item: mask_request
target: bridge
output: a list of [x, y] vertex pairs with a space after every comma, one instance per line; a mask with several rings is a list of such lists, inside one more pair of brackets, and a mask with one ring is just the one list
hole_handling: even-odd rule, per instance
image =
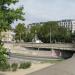
[[60, 56], [64, 58], [68, 58], [72, 57], [75, 52], [75, 44], [68, 43], [60, 44], [56, 44], [42, 43], [22, 43], [16, 44], [18, 43], [14, 44], [17, 45], [27, 48], [38, 48], [38, 50], [41, 51], [39, 49], [42, 48], [50, 48], [51, 49], [51, 53], [52, 57], [60, 57]]
[[[56, 44], [42, 43], [15, 43], [7, 44], [6, 42], [6, 49], [8, 45], [8, 47], [15, 46], [19, 46], [24, 48], [28, 48], [32, 49], [33, 48], [37, 48], [37, 49], [39, 52], [37, 53], [41, 53], [40, 52], [40, 48], [44, 48], [42, 49], [46, 48], [50, 49], [50, 56], [53, 57], [57, 57], [68, 58], [72, 57], [75, 52], [75, 44], [68, 43], [60, 44]], [[36, 54], [36, 53], [35, 52], [35, 54]]]
[[43, 43], [18, 43], [20, 44], [16, 44], [14, 45], [19, 45], [24, 47], [37, 48], [46, 48], [55, 49], [59, 50], [57, 49], [62, 50], [66, 50], [75, 51], [75, 44], [68, 44], [70, 43], [64, 44], [66, 43], [62, 44], [55, 44]]

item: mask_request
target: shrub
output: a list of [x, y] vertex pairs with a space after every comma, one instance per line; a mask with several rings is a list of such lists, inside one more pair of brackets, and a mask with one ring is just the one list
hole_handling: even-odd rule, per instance
[[7, 56], [7, 49], [3, 47], [3, 43], [1, 46], [1, 39], [0, 42], [0, 70], [3, 71], [7, 70], [8, 65], [7, 67], [8, 64], [6, 54]]
[[21, 63], [19, 68], [22, 69], [26, 69], [30, 67], [31, 66], [31, 62], [24, 62], [26, 63]]
[[3, 71], [10, 71], [10, 64], [6, 63], [5, 64], [1, 64], [0, 66], [0, 70]]
[[11, 66], [9, 65], [11, 64], [7, 64], [6, 67], [6, 71], [10, 71]]
[[18, 67], [18, 64], [17, 63], [13, 63], [11, 66], [12, 71], [16, 71]]

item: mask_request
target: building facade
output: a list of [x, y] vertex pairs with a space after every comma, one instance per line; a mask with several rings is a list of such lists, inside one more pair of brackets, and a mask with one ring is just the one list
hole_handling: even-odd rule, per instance
[[[71, 19], [66, 19], [62, 20], [55, 21], [57, 22], [59, 26], [63, 26], [63, 27], [67, 28], [67, 29], [72, 31], [72, 33], [75, 32], [75, 20]], [[42, 25], [47, 22], [41, 22], [39, 23], [33, 23], [28, 25], [27, 28], [29, 29], [33, 26], [40, 25]]]
[[4, 32], [6, 31], [2, 32], [1, 33], [2, 37], [2, 41], [7, 42], [12, 42], [14, 38], [15, 33], [12, 31], [10, 30], [8, 31]]
[[62, 26], [72, 31], [72, 33], [75, 32], [75, 20], [69, 19], [70, 20], [67, 19], [65, 20], [61, 20], [57, 21], [59, 26]]
[[46, 22], [40, 22], [38, 23], [34, 23], [27, 25], [28, 30], [29, 29], [34, 26], [41, 25], [42, 25]]

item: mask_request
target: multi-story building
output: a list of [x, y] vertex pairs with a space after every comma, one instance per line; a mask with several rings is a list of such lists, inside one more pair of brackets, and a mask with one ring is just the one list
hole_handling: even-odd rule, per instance
[[[64, 19], [66, 20], [61, 20], [57, 21], [59, 26], [63, 26], [63, 27], [67, 28], [67, 29], [72, 31], [72, 34], [75, 30], [75, 20], [71, 19]], [[27, 28], [29, 29], [33, 26], [40, 25], [42, 25], [47, 22], [41, 22], [39, 23], [35, 23], [29, 24]]]
[[72, 34], [75, 30], [75, 20], [69, 19], [65, 19], [67, 20], [61, 20], [57, 21], [59, 26], [62, 26], [72, 31]]
[[27, 28], [29, 29], [34, 26], [38, 25], [42, 25], [46, 22], [40, 22], [38, 23], [33, 23], [28, 25]]

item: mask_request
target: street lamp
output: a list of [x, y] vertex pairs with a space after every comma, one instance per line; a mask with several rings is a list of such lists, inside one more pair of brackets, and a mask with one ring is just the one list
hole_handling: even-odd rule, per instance
[[20, 34], [20, 44], [21, 42], [21, 32]]
[[36, 29], [35, 31], [34, 42], [36, 42]]
[[50, 28], [50, 44], [51, 42], [51, 26]]

